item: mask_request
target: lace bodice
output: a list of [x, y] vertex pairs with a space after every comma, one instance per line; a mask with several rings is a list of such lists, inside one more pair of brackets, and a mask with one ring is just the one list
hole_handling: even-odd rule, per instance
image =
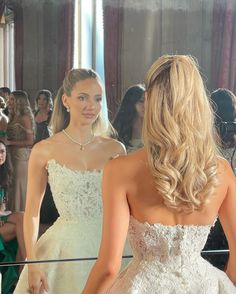
[[169, 263], [171, 268], [175, 267], [179, 268], [179, 263], [183, 264], [185, 263], [192, 262], [199, 257], [200, 252], [206, 243], [207, 237], [210, 231], [211, 225], [198, 226], [194, 225], [176, 225], [174, 226], [158, 224], [141, 223], [131, 216], [129, 228], [129, 239], [135, 258], [145, 260], [162, 263]]
[[[53, 159], [50, 159], [47, 165], [48, 177], [51, 188], [54, 201], [60, 215], [54, 223], [40, 238], [36, 244], [35, 249], [36, 258], [39, 260], [51, 260], [77, 258], [92, 258], [97, 257], [101, 238], [102, 218], [102, 205], [101, 188], [102, 170], [85, 171], [73, 170], [66, 166], [60, 164]], [[60, 262], [44, 263], [40, 266], [46, 275], [49, 286], [48, 294], [77, 294], [81, 293], [94, 261], [84, 260], [73, 262]], [[24, 267], [14, 294], [22, 294], [28, 292], [28, 267]]]
[[210, 231], [211, 225], [178, 225], [172, 226], [157, 224], [142, 223], [131, 216], [129, 226], [128, 235], [134, 258], [124, 272], [122, 272], [108, 293], [116, 294], [120, 293], [125, 294], [185, 294], [231, 294], [236, 293], [236, 289], [225, 273], [215, 268], [202, 258], [200, 254]]
[[48, 161], [48, 176], [49, 182], [53, 196], [54, 201], [61, 219], [69, 221], [87, 220], [92, 219], [96, 219], [102, 215], [101, 185], [102, 175], [102, 170], [83, 171], [79, 171], [73, 170], [65, 166], [58, 163], [53, 159]]

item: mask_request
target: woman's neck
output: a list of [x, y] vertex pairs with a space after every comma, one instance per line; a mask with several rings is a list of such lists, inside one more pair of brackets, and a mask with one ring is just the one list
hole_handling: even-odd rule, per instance
[[142, 132], [143, 118], [138, 116], [137, 116], [134, 121], [132, 131], [132, 138], [130, 139], [140, 139], [142, 136]]
[[65, 130], [72, 138], [82, 143], [86, 142], [89, 140], [90, 140], [93, 135], [92, 127], [89, 125], [83, 126], [75, 124], [70, 124]]
[[48, 109], [47, 108], [45, 109], [38, 109], [38, 113], [43, 114], [48, 114]]

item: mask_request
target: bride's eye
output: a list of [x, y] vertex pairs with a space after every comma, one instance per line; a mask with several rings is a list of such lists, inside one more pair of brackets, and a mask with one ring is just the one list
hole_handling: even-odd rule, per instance
[[96, 102], [101, 102], [102, 101], [102, 97], [100, 96], [98, 97], [96, 97]]
[[78, 99], [81, 101], [85, 101], [86, 97], [82, 95], [81, 95], [77, 97], [79, 98]]

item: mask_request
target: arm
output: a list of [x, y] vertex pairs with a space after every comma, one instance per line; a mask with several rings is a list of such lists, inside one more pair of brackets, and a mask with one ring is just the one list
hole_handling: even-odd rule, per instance
[[[24, 237], [26, 250], [27, 260], [38, 260], [35, 252], [35, 245], [37, 241], [38, 236], [39, 224], [39, 217], [40, 209], [43, 197], [45, 192], [47, 181], [47, 172], [45, 168], [47, 160], [44, 157], [44, 144], [42, 147], [40, 142], [39, 144], [36, 144], [32, 150], [29, 161], [28, 170], [27, 194], [26, 201], [26, 207], [24, 217]], [[29, 278], [29, 287], [34, 289], [35, 293], [37, 294], [41, 286], [41, 283], [47, 288], [44, 275], [40, 270], [40, 266], [36, 264], [28, 264]]]
[[236, 219], [235, 215], [236, 211], [236, 179], [229, 164], [225, 162], [225, 169], [223, 181], [224, 180], [228, 182], [228, 186], [227, 193], [223, 202], [220, 208], [219, 215], [220, 220], [228, 242], [230, 253], [227, 266], [226, 272], [229, 277], [236, 286]]
[[24, 128], [26, 131], [26, 138], [25, 140], [15, 141], [11, 140], [7, 140], [7, 145], [21, 147], [32, 146], [34, 142], [34, 134], [31, 120], [30, 120], [29, 116], [25, 115], [22, 117], [21, 124]]
[[129, 222], [129, 208], [126, 196], [126, 191], [124, 182], [119, 174], [121, 169], [117, 165], [117, 160], [111, 160], [106, 166], [104, 170], [103, 183], [103, 232], [98, 259], [92, 269], [85, 287], [82, 293], [85, 294], [98, 294], [102, 293], [111, 286], [115, 278], [119, 271], [121, 263], [123, 250], [127, 234]]
[[1, 124], [0, 125], [1, 125], [1, 129], [5, 131], [7, 130], [8, 121], [8, 117], [2, 114]]

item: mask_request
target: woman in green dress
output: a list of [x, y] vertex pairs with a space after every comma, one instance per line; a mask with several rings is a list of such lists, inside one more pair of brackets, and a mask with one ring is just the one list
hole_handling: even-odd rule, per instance
[[[0, 140], [0, 262], [4, 262], [21, 261], [25, 259], [25, 249], [23, 237], [23, 213], [19, 212], [13, 213], [7, 209], [7, 193], [8, 187], [11, 182], [12, 172], [12, 168], [11, 163], [8, 156], [6, 146], [4, 142]], [[8, 294], [13, 293], [14, 287], [18, 278], [19, 272], [18, 267], [8, 266], [10, 267], [4, 267], [0, 265], [0, 270], [2, 277], [2, 294]]]

